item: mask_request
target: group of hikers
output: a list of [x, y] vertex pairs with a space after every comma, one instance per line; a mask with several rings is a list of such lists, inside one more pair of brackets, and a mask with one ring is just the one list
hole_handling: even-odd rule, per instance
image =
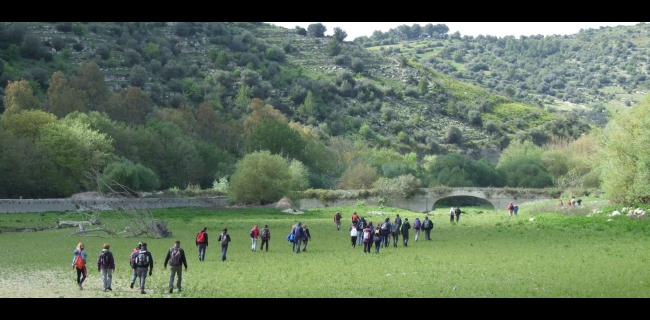
[[[578, 199], [572, 198], [571, 200], [567, 200], [567, 201], [566, 205], [569, 206], [576, 206], [576, 205], [580, 206], [582, 201], [579, 197]], [[558, 203], [558, 207], [562, 207], [564, 203], [563, 204], [563, 200], [560, 199]]]
[[[152, 277], [154, 261], [152, 254], [147, 249], [147, 244], [141, 241], [132, 251], [130, 257], [130, 266], [133, 271], [129, 287], [133, 289], [136, 279], [140, 277], [139, 286], [141, 294], [146, 294], [145, 290], [145, 286], [147, 274]], [[169, 292], [173, 293], [174, 283], [174, 279], [177, 278], [176, 286], [179, 292], [182, 291], [182, 266], [187, 273], [187, 263], [184, 251], [180, 246], [180, 241], [177, 240], [169, 250], [165, 259], [164, 266], [165, 271], [169, 262], [170, 269]], [[113, 254], [110, 250], [110, 245], [106, 242], [98, 257], [97, 264], [97, 270], [102, 274], [102, 290], [105, 292], [112, 291], [112, 277], [115, 270], [115, 262]], [[74, 251], [74, 256], [72, 262], [72, 269], [77, 271], [77, 284], [79, 289], [83, 291], [83, 283], [87, 276], [87, 270], [86, 266], [87, 256], [84, 243], [79, 243]]]
[[[408, 242], [410, 238], [409, 230], [412, 228], [407, 217], [403, 222], [398, 213], [392, 223], [388, 217], [383, 222], [375, 224], [371, 221], [366, 221], [365, 217], [359, 217], [355, 211], [352, 216], [352, 225], [349, 230], [351, 239], [351, 247], [354, 248], [358, 245], [360, 247], [363, 242], [364, 253], [371, 253], [373, 242], [375, 246], [375, 253], [379, 253], [380, 247], [386, 247], [390, 246], [392, 237], [392, 246], [396, 248], [401, 234], [403, 246], [408, 246]], [[430, 234], [434, 224], [427, 217], [421, 222], [418, 217], [415, 220], [413, 226], [415, 237], [415, 241], [418, 241], [420, 230], [424, 230], [425, 234], [425, 240], [431, 240]], [[342, 218], [340, 212], [337, 212], [334, 217], [337, 229], [340, 231], [340, 222]]]

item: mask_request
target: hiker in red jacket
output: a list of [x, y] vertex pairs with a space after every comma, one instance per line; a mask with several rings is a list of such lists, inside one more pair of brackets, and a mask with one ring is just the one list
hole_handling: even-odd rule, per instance
[[205, 260], [205, 256], [206, 250], [208, 247], [208, 240], [207, 227], [204, 227], [203, 230], [198, 233], [196, 239], [196, 245], [198, 249], [198, 255], [199, 261], [203, 261]]

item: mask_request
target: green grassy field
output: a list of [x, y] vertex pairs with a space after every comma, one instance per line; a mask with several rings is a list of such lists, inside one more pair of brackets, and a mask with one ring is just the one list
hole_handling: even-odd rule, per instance
[[[601, 203], [585, 202], [582, 210], [565, 208], [562, 212], [550, 203], [522, 206], [517, 217], [509, 217], [506, 211], [477, 207], [465, 208], [458, 224], [449, 222], [447, 207], [437, 209], [431, 217], [435, 225], [432, 235], [433, 241], [424, 241], [424, 233], [416, 243], [412, 232], [409, 247], [381, 248], [379, 254], [363, 254], [363, 247], [351, 248], [348, 230], [352, 211], [375, 223], [389, 217], [392, 221], [397, 213], [412, 223], [415, 217], [424, 218], [424, 214], [391, 208], [359, 207], [315, 209], [296, 216], [276, 209], [250, 209], [212, 210], [191, 208], [155, 210], [156, 217], [167, 222], [175, 237], [164, 239], [126, 239], [68, 236], [74, 229], [21, 233], [6, 232], [9, 227], [54, 225], [58, 219], [79, 219], [77, 213], [15, 214], [0, 214], [0, 251], [3, 257], [0, 261], [0, 297], [406, 297], [650, 297], [650, 275], [646, 272], [650, 249], [648, 220], [631, 219], [625, 216], [607, 217], [614, 207], [604, 207], [602, 213], [591, 216], [586, 214]], [[155, 260], [154, 276], [147, 278], [147, 296], [127, 287], [131, 271], [128, 266], [128, 256], [138, 241], [146, 241]], [[186, 250], [189, 268], [183, 275], [183, 293], [168, 294], [169, 271], [163, 271], [164, 256], [176, 238]], [[101, 292], [101, 277], [95, 266], [101, 245], [109, 242], [116, 259], [117, 269], [113, 279], [114, 292]], [[89, 275], [81, 292], [77, 289], [71, 265], [74, 248], [80, 240], [84, 242], [89, 256]], [[285, 239], [292, 225], [298, 221], [308, 225], [313, 238], [305, 253], [295, 254]], [[269, 252], [252, 252], [249, 231], [254, 224], [269, 225], [272, 236]], [[207, 226], [211, 243], [204, 263], [197, 260], [194, 237], [203, 226]], [[218, 235], [225, 226], [229, 229], [232, 239], [226, 262], [221, 262]], [[342, 232], [336, 229], [331, 217], [339, 209], [343, 215]], [[101, 213], [102, 220], [111, 224], [111, 213]], [[382, 211], [387, 215], [370, 215], [371, 211]]]

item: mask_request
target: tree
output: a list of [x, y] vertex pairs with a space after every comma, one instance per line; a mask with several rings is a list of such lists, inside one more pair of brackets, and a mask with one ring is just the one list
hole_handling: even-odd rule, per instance
[[355, 72], [360, 73], [358, 72], [363, 72], [365, 68], [365, 65], [362, 59], [358, 58], [354, 57], [356, 58], [353, 58], [351, 63], [352, 69]]
[[252, 150], [267, 150], [272, 153], [302, 161], [306, 159], [305, 150], [305, 142], [298, 132], [290, 128], [287, 123], [271, 119], [265, 119], [260, 123], [252, 128], [252, 132], [248, 134], [247, 145]]
[[543, 188], [553, 186], [553, 181], [551, 176], [539, 158], [519, 157], [500, 164], [496, 168], [505, 179], [505, 185], [509, 187], [534, 188]]
[[348, 190], [353, 189], [366, 189], [370, 188], [373, 184], [380, 176], [376, 169], [366, 164], [358, 164], [347, 168], [346, 170], [340, 178], [338, 188]]
[[459, 144], [463, 141], [463, 136], [462, 132], [458, 127], [454, 126], [450, 126], [447, 132], [446, 138], [449, 144], [450, 143], [455, 144]]
[[110, 92], [104, 79], [104, 75], [100, 70], [98, 65], [93, 61], [91, 61], [82, 65], [75, 76], [71, 77], [68, 83], [74, 88], [85, 92], [88, 98], [87, 110], [97, 110], [100, 105], [110, 97]]
[[16, 82], [8, 81], [8, 84], [5, 90], [5, 95], [3, 99], [5, 110], [5, 114], [16, 113], [25, 110], [31, 110], [40, 109], [41, 105], [38, 99], [34, 96], [33, 91], [28, 81], [24, 80], [21, 80]]
[[133, 124], [144, 124], [146, 115], [151, 112], [153, 108], [153, 104], [150, 98], [142, 91], [136, 87], [131, 87], [127, 90], [123, 91], [123, 98], [125, 103], [126, 109], [128, 116], [128, 121]]
[[602, 173], [601, 177], [603, 189], [607, 198], [616, 202], [629, 204], [650, 202], [650, 151], [645, 147], [650, 140], [650, 133], [647, 129], [650, 122], [650, 94], [641, 102], [636, 104], [627, 112], [618, 114], [607, 126], [601, 136], [601, 143], [603, 147], [603, 152], [599, 157], [601, 161]]
[[144, 89], [144, 85], [148, 80], [149, 79], [148, 74], [145, 68], [139, 65], [135, 65], [131, 70], [129, 76], [129, 81], [132, 86], [137, 87]]
[[434, 27], [433, 30], [434, 36], [438, 38], [445, 38], [447, 33], [449, 32], [449, 27], [444, 24], [437, 24], [432, 27]]
[[12, 133], [16, 138], [25, 138], [32, 142], [36, 141], [39, 138], [42, 127], [48, 124], [56, 122], [57, 118], [55, 115], [39, 110], [24, 110], [17, 113], [4, 114], [0, 119], [0, 127], [7, 131]]
[[118, 183], [133, 191], [149, 191], [158, 189], [160, 185], [159, 177], [150, 169], [140, 164], [135, 164], [131, 161], [127, 159], [121, 158], [120, 160], [110, 163], [103, 171], [102, 177], [101, 179], [109, 185], [99, 182], [98, 181], [99, 191], [105, 193], [109, 191], [108, 187], [114, 182]]
[[341, 47], [339, 43], [336, 39], [330, 39], [332, 40], [328, 41], [326, 50], [327, 54], [331, 56], [335, 56], [339, 54], [341, 51]]
[[231, 179], [231, 187], [229, 195], [229, 202], [234, 203], [266, 204], [277, 201], [289, 193], [289, 188], [292, 184], [292, 175], [285, 161], [281, 156], [272, 154], [268, 151], [260, 151], [245, 155], [236, 165], [236, 170]]
[[246, 119], [243, 124], [244, 129], [247, 134], [252, 132], [253, 127], [260, 124], [267, 119], [273, 120], [285, 123], [289, 123], [288, 122], [287, 118], [279, 111], [273, 108], [273, 106], [265, 105], [264, 101], [258, 98], [253, 98], [251, 102], [249, 107], [251, 111], [250, 115]]
[[335, 27], [333, 31], [333, 38], [337, 40], [339, 42], [343, 42], [344, 40], [348, 35], [345, 31], [338, 27]]
[[297, 26], [293, 29], [295, 29], [297, 34], [299, 35], [306, 36], [308, 32], [307, 31], [306, 29], [299, 26]]
[[324, 33], [328, 30], [327, 29], [322, 23], [313, 23], [315, 24], [310, 24], [307, 29], [308, 33], [313, 36], [318, 37], [324, 37]]
[[304, 101], [298, 108], [298, 113], [304, 116], [309, 117], [317, 117], [318, 115], [318, 105], [314, 96], [314, 95], [311, 90], [309, 90], [306, 97]]

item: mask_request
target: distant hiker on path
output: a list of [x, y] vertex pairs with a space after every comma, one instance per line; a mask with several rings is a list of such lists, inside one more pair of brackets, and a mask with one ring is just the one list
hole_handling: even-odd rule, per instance
[[204, 227], [203, 230], [198, 233], [196, 239], [196, 245], [198, 249], [198, 257], [200, 261], [205, 261], [205, 256], [206, 250], [208, 247], [208, 240], [207, 227]]
[[300, 253], [301, 247], [300, 249], [301, 243], [304, 237], [304, 233], [303, 231], [301, 222], [299, 222], [296, 226], [293, 231], [293, 235], [295, 244], [295, 247], [296, 253]]
[[512, 202], [507, 206], [507, 210], [509, 211], [509, 215], [512, 216], [514, 211], [514, 206]]
[[430, 233], [433, 228], [433, 224], [431, 220], [428, 219], [428, 215], [424, 220], [423, 224], [423, 228], [425, 232], [425, 240], [430, 241], [431, 239]]
[[112, 276], [115, 270], [115, 264], [113, 254], [109, 251], [110, 245], [105, 243], [102, 250], [99, 255], [97, 264], [98, 266], [98, 272], [101, 272], [102, 278], [102, 290], [105, 292], [112, 291], [111, 285], [112, 283]]
[[173, 247], [170, 248], [165, 259], [164, 264], [164, 270], [166, 270], [169, 261], [170, 269], [169, 293], [173, 293], [175, 275], [178, 275], [177, 279], [177, 283], [176, 287], [180, 293], [182, 290], [182, 277], [183, 265], [185, 268], [185, 272], [187, 272], [187, 263], [184, 250], [180, 246], [180, 241], [176, 240]]
[[358, 241], [358, 245], [361, 246], [363, 242], [362, 235], [363, 230], [367, 227], [368, 223], [366, 221], [364, 217], [361, 217], [357, 224]]
[[413, 229], [414, 229], [415, 236], [415, 240], [417, 243], [419, 236], [419, 235], [421, 228], [421, 222], [418, 217], [414, 221]]
[[374, 229], [373, 240], [375, 244], [375, 253], [377, 253], [378, 255], [380, 247], [383, 240], [383, 236], [381, 235], [381, 231], [379, 226], [378, 226]]
[[369, 225], [368, 225], [363, 229], [362, 234], [362, 239], [364, 246], [364, 254], [366, 253], [370, 253], [370, 251], [372, 247], [372, 238], [373, 238], [371, 226]]
[[517, 215], [519, 207], [517, 206], [519, 205], [514, 205], [514, 209], [513, 211], [515, 216]]
[[455, 212], [455, 208], [451, 207], [449, 214], [450, 214], [450, 222], [454, 222]]
[[257, 225], [256, 225], [251, 229], [250, 234], [252, 241], [252, 251], [255, 252], [256, 252], [258, 239], [259, 237], [260, 232]]
[[409, 238], [409, 230], [411, 227], [407, 217], [405, 220], [403, 224], [401, 226], [401, 232], [403, 240], [403, 245], [406, 246], [407, 246]]
[[151, 254], [147, 249], [147, 244], [143, 242], [141, 246], [141, 250], [139, 251], [137, 256], [135, 260], [135, 263], [138, 275], [140, 278], [140, 286], [141, 294], [146, 294], [145, 289], [146, 280], [147, 274], [147, 270], [150, 277], [152, 275], [153, 267], [153, 258]]
[[76, 269], [77, 275], [77, 283], [80, 291], [84, 289], [82, 285], [87, 276], [87, 270], [85, 265], [86, 263], [87, 256], [84, 249], [84, 245], [81, 241], [77, 246], [74, 251], [74, 256], [72, 262], [72, 270]]
[[305, 252], [307, 247], [308, 242], [311, 241], [311, 237], [310, 232], [306, 224], [302, 226], [303, 230], [303, 247], [302, 251]]
[[352, 222], [355, 226], [358, 223], [359, 219], [359, 217], [355, 211], [352, 216]]
[[141, 250], [142, 242], [141, 242], [139, 243], [138, 243], [137, 247], [133, 249], [133, 250], [130, 257], [130, 266], [133, 271], [133, 275], [132, 275], [130, 283], [130, 288], [133, 289], [135, 281], [136, 280], [138, 276], [137, 272], [137, 268], [135, 264], [135, 259], [140, 250]]
[[354, 223], [350, 228], [349, 230], [350, 232], [352, 248], [355, 248], [356, 244], [357, 244], [358, 232], [357, 226]]
[[262, 243], [261, 241], [260, 251], [262, 251], [263, 250], [265, 245], [266, 245], [266, 250], [268, 253], [268, 249], [269, 241], [271, 236], [270, 231], [268, 227], [268, 225], [265, 225], [260, 234], [261, 235]]
[[218, 241], [219, 241], [221, 245], [222, 251], [221, 261], [224, 262], [226, 259], [226, 254], [228, 249], [228, 245], [231, 240], [230, 236], [227, 232], [227, 228], [224, 228], [222, 232], [219, 237]]
[[458, 223], [459, 219], [460, 216], [462, 212], [461, 211], [459, 207], [460, 206], [457, 206], [454, 211], [455, 211], [456, 223]]
[[337, 230], [340, 231], [341, 222], [342, 216], [338, 211], [334, 216], [334, 221], [336, 224]]

